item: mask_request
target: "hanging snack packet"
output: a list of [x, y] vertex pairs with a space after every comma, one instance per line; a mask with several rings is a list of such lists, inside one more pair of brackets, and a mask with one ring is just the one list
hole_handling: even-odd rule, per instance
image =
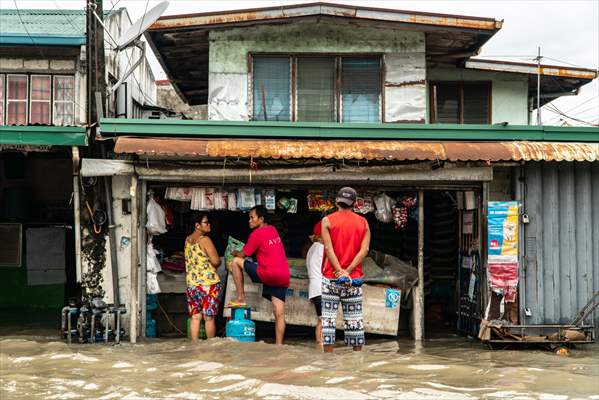
[[293, 214], [297, 213], [298, 199], [294, 198], [290, 198], [288, 203], [287, 212], [289, 213], [293, 213]]
[[239, 209], [243, 210], [249, 210], [255, 206], [255, 201], [254, 188], [241, 188], [238, 191], [239, 198], [238, 196]]
[[227, 192], [228, 204], [228, 210], [231, 211], [236, 211], [238, 210], [237, 203], [237, 194], [234, 192], [229, 192], [228, 194]]
[[264, 202], [265, 208], [268, 210], [275, 210], [276, 208], [276, 203], [275, 190], [273, 189], [265, 189], [263, 192]]
[[215, 208], [214, 205], [214, 188], [205, 188], [203, 202], [203, 210], [212, 210]]

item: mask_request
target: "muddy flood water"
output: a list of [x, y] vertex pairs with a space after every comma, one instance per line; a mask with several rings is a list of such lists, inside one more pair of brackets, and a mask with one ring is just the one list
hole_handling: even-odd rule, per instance
[[68, 345], [52, 336], [22, 335], [14, 336], [0, 335], [0, 399], [333, 399], [545, 399], [599, 399], [599, 347], [595, 345], [574, 351], [567, 358], [543, 351], [490, 351], [482, 347], [479, 342], [460, 338], [434, 340], [417, 347], [411, 340], [371, 340], [362, 353], [354, 353], [340, 346], [333, 355], [324, 355], [308, 341], [294, 340], [280, 348], [263, 342], [242, 343], [220, 338], [193, 344], [183, 339], [156, 340], [134, 345], [126, 343], [119, 345]]

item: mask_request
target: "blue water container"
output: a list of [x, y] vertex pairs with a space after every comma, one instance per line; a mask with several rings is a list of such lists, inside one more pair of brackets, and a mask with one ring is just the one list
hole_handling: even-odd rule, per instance
[[231, 309], [231, 319], [226, 324], [226, 336], [233, 338], [238, 341], [251, 342], [255, 341], [255, 323], [251, 319], [251, 311], [250, 307], [236, 307]]

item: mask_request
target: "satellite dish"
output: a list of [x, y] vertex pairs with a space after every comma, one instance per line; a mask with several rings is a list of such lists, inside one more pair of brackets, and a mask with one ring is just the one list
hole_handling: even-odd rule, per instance
[[126, 71], [112, 88], [110, 88], [109, 93], [114, 93], [142, 62], [145, 57], [145, 43], [139, 39], [152, 24], [157, 21], [159, 17], [163, 14], [168, 7], [169, 3], [168, 1], [163, 1], [151, 9], [132, 25], [117, 41], [116, 52], [121, 51], [131, 45], [141, 48], [141, 56], [131, 67], [128, 71]]
[[116, 50], [121, 50], [128, 46], [139, 38], [152, 24], [156, 22], [161, 15], [165, 12], [168, 7], [169, 3], [168, 1], [163, 1], [151, 9], [131, 26], [117, 41], [117, 46]]

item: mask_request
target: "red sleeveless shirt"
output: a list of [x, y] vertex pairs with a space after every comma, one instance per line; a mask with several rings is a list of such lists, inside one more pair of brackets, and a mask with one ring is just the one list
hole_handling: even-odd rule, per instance
[[[330, 233], [334, 251], [342, 268], [347, 268], [361, 248], [361, 244], [367, 232], [368, 223], [365, 218], [350, 211], [338, 211], [326, 217], [330, 223]], [[325, 256], [322, 270], [323, 276], [329, 279], [335, 279], [334, 268]], [[353, 270], [350, 274], [351, 278], [360, 278], [363, 276], [362, 265], [360, 262]]]

